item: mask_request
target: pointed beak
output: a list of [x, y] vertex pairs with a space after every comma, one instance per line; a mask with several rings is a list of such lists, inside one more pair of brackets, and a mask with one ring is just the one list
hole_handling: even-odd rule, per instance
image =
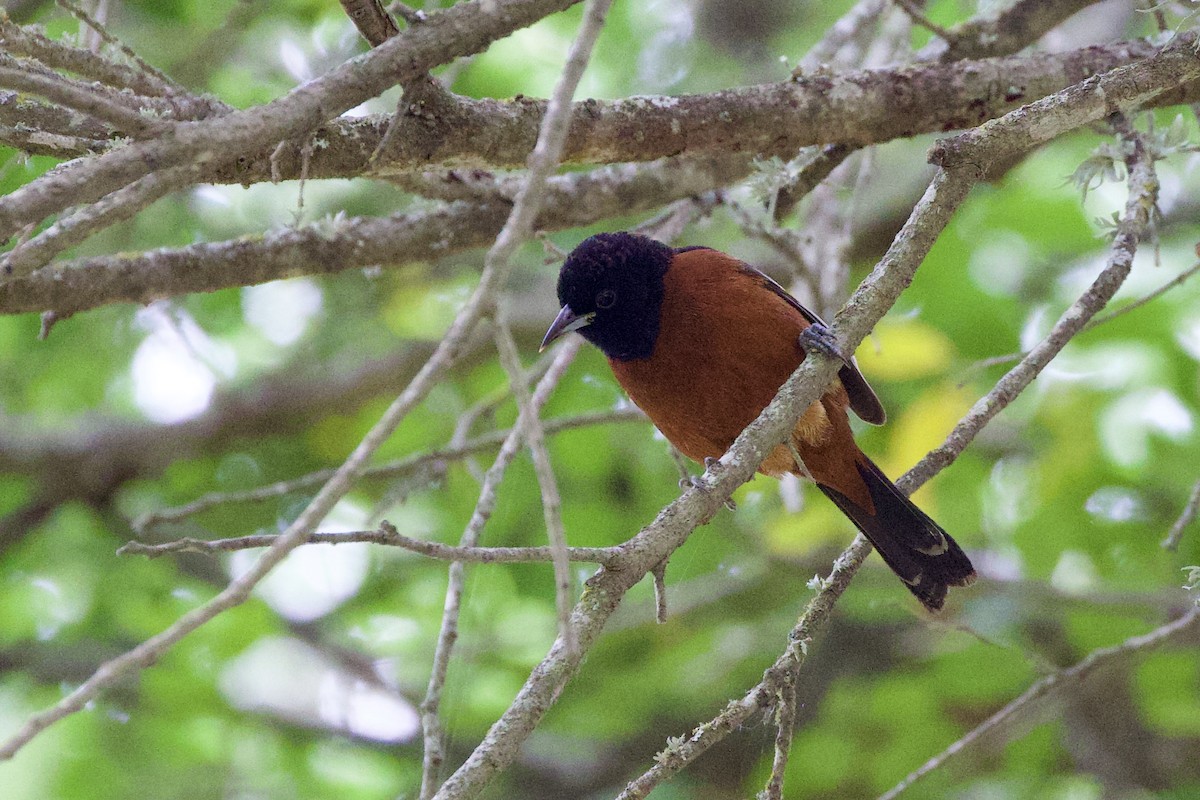
[[547, 346], [555, 340], [569, 332], [585, 327], [594, 321], [595, 312], [578, 316], [568, 305], [564, 305], [547, 331], [538, 352], [544, 351]]

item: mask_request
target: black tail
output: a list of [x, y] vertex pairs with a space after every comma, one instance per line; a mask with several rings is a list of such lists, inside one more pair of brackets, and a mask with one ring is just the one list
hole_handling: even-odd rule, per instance
[[958, 545], [941, 527], [903, 495], [871, 460], [861, 453], [855, 464], [867, 487], [874, 506], [874, 513], [862, 508], [835, 489], [818, 483], [820, 488], [871, 542], [887, 564], [905, 583], [913, 594], [931, 611], [941, 610], [949, 586], [966, 586], [973, 582], [975, 574], [972, 564]]

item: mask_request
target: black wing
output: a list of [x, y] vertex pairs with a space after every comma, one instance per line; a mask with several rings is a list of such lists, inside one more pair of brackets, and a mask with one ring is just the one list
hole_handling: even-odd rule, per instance
[[[855, 360], [851, 358], [850, 363], [840, 368], [838, 375], [840, 380], [847, 392], [852, 410], [864, 421], [876, 425], [882, 425], [886, 420], [886, 413], [878, 397], [858, 368]], [[785, 289], [768, 275], [748, 265], [744, 265], [745, 269], [761, 281], [764, 286], [782, 298], [805, 317], [811, 323], [827, 325], [821, 318], [798, 301]]]

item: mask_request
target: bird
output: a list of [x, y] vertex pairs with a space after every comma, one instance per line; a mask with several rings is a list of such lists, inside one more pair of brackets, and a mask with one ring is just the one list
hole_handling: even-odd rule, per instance
[[[723, 455], [744, 428], [758, 416], [813, 347], [836, 353], [836, 342], [826, 324], [765, 273], [723, 252], [703, 246], [675, 247], [632, 232], [610, 232], [590, 236], [569, 253], [558, 274], [557, 293], [561, 308], [545, 335], [541, 349], [573, 330], [602, 350], [619, 385], [670, 442], [688, 458], [704, 464]], [[942, 609], [949, 587], [970, 585], [976, 576], [972, 563], [955, 540], [899, 490], [855, 442], [849, 421], [848, 409], [870, 424], [883, 424], [887, 418], [881, 402], [852, 359], [844, 359], [835, 379], [801, 416], [788, 440], [774, 449], [761, 464], [758, 472], [777, 477], [790, 473], [810, 479], [870, 541], [886, 563], [928, 611]]]

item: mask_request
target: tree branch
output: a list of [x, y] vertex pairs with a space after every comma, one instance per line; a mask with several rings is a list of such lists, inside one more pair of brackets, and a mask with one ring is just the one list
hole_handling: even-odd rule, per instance
[[1033, 43], [1069, 17], [1085, 8], [1097, 4], [1097, 0], [1020, 0], [991, 14], [983, 14], [949, 29], [947, 38], [932, 43], [923, 55], [939, 58], [944, 61], [983, 57], [1016, 51]]
[[991, 163], [1007, 161], [1068, 131], [1113, 115], [1143, 107], [1157, 96], [1200, 78], [1200, 54], [1196, 50], [1197, 33], [1189, 32], [1178, 36], [1156, 53], [1135, 63], [1097, 75], [951, 139], [940, 140], [931, 153], [930, 162], [946, 167], [978, 158], [985, 151]]
[[[955, 427], [942, 445], [929, 452], [912, 471], [915, 475], [929, 477], [952, 463], [983, 426], [1018, 396], [1065, 346], [1112, 298], [1128, 276], [1137, 246], [1146, 229], [1156, 202], [1159, 187], [1153, 164], [1141, 136], [1126, 129], [1125, 138], [1133, 145], [1127, 158], [1129, 193], [1124, 214], [1119, 224], [1107, 264], [1088, 289], [1064, 313], [1046, 337], [1003, 377], [985, 397], [981, 398]], [[1073, 94], [1082, 103], [1088, 103], [1087, 95]], [[996, 142], [1000, 149], [1008, 146], [1002, 142]]]
[[[708, 468], [693, 488], [661, 511], [656, 520], [620, 547], [620, 566], [602, 569], [588, 581], [588, 588], [571, 615], [580, 647], [577, 655], [569, 652], [560, 639], [535, 669], [506, 713], [492, 726], [484, 740], [437, 794], [439, 800], [475, 798], [495, 773], [513, 761], [522, 742], [530, 735], [568, 680], [578, 671], [582, 659], [627, 591], [682, 544], [696, 527], [710, 519], [737, 486], [749, 479], [769, 452], [790, 433], [804, 409], [811, 405], [834, 374], [838, 364], [818, 355], [807, 358], [757, 419], [746, 428], [724, 456]], [[842, 351], [851, 352], [911, 281], [916, 269], [978, 176], [970, 168], [954, 173], [940, 171], [888, 252], [834, 320]], [[863, 545], [863, 557], [870, 547]]]
[[[789, 646], [764, 676], [764, 680], [739, 701], [732, 702], [716, 719], [698, 727], [686, 741], [674, 741], [656, 758], [657, 764], [625, 788], [618, 800], [636, 800], [644, 797], [659, 783], [678, 772], [747, 720], [752, 713], [773, 702], [778, 692], [785, 691], [792, 672], [803, 664], [806, 651], [795, 643], [807, 643], [826, 623], [834, 604], [872, 547], [860, 534], [839, 559], [835, 568], [805, 612], [789, 638]], [[1127, 274], [1136, 245], [1149, 220], [1158, 188], [1153, 167], [1140, 136], [1125, 130], [1133, 145], [1127, 163], [1130, 175], [1130, 199], [1114, 247], [1110, 267], [1065, 315], [1057, 331], [1066, 338], [1054, 338], [1055, 332], [1036, 350], [1053, 356], [1115, 292]], [[951, 463], [990, 419], [1032, 381], [1035, 371], [1022, 381], [1006, 377], [960, 421], [946, 443], [926, 456], [920, 463], [895, 482], [907, 495]], [[979, 167], [990, 162], [992, 151], [1010, 152], [1007, 136], [1021, 135], [1018, 128], [997, 124], [997, 133], [978, 138], [974, 157], [957, 163]], [[956, 189], [955, 199], [964, 196], [972, 181], [952, 181], [952, 173], [939, 172], [922, 202], [926, 209], [938, 209], [935, 187], [940, 183]], [[917, 228], [914, 222], [923, 206], [917, 206], [904, 229]], [[939, 225], [933, 226], [935, 237], [948, 220], [938, 217]], [[848, 309], [863, 293], [862, 286], [846, 305]], [[1070, 95], [1062, 103], [1082, 102], [1077, 95]], [[953, 456], [942, 459], [937, 455], [952, 452]]]
[[1166, 538], [1162, 543], [1162, 547], [1173, 552], [1177, 549], [1185, 530], [1195, 519], [1200, 510], [1200, 481], [1197, 481], [1193, 487], [1191, 494], [1183, 510], [1172, 526]]
[[137, 94], [206, 103], [209, 107], [208, 111], [195, 114], [200, 117], [218, 111], [224, 112], [229, 108], [221, 103], [187, 94], [170, 80], [142, 69], [136, 69], [110, 60], [86, 49], [73, 47], [52, 40], [35, 30], [23, 27], [6, 18], [0, 18], [0, 44], [10, 54], [27, 56], [51, 67], [75, 73], [89, 79], [101, 82], [116, 89], [128, 89]]
[[[243, 491], [207, 494], [185, 505], [155, 510], [142, 515], [130, 524], [139, 534], [164, 523], [177, 522], [215, 507], [226, 504], [263, 502], [320, 485], [332, 477], [334, 470], [321, 470], [303, 476]], [[417, 454], [364, 469], [360, 478], [393, 478], [414, 472], [431, 465], [463, 459], [502, 444], [512, 434], [512, 429], [503, 429], [481, 435], [469, 441], [451, 444], [443, 448]], [[621, 409], [546, 420], [544, 424], [545, 434], [552, 434], [598, 424], [647, 421], [645, 416], [636, 406]]]
[[[705, 94], [576, 102], [564, 162], [577, 164], [646, 161], [683, 153], [695, 155], [736, 152], [792, 156], [801, 146], [837, 143], [863, 145], [975, 125], [1089, 77], [1152, 55], [1158, 48], [1148, 41], [1134, 40], [1058, 53], [1035, 53], [967, 61], [801, 76], [790, 80]], [[443, 93], [435, 107], [405, 110], [402, 115], [328, 120], [313, 129], [324, 146], [309, 159], [308, 174], [313, 179], [384, 175], [437, 165], [491, 168], [520, 167], [530, 152], [546, 102], [527, 98], [508, 101], [469, 98]], [[235, 160], [204, 160], [201, 181], [238, 184], [299, 177], [304, 160], [298, 135], [272, 159], [279, 139], [244, 147], [218, 129], [210, 132], [213, 140], [241, 156]], [[1177, 103], [1200, 97], [1200, 87], [1191, 87], [1160, 102]], [[394, 144], [372, 162], [387, 132], [399, 125]], [[265, 114], [270, 105], [237, 113]]]
[[[451, 656], [458, 637], [458, 628], [464, 584], [465, 569], [462, 562], [456, 561], [450, 565], [442, 617], [426, 694], [420, 708], [424, 746], [421, 797], [426, 800], [436, 792], [445, 758], [445, 742], [440, 717], [441, 694], [445, 684]], [[551, 392], [578, 351], [579, 341], [565, 343], [558, 348], [553, 363], [526, 404], [519, 411], [518, 418], [493, 462], [484, 475], [476, 504], [459, 540], [459, 548], [467, 550], [476, 549], [479, 537], [494, 511], [498, 496], [498, 488], [509, 466], [518, 453], [531, 423], [549, 398]]]
[[1200, 621], [1200, 607], [1194, 606], [1181, 617], [1146, 634], [1132, 637], [1118, 645], [1097, 649], [1072, 667], [1050, 675], [1034, 683], [1028, 690], [911, 774], [890, 790], [880, 796], [879, 800], [893, 800], [919, 780], [977, 744], [987, 735], [1011, 724], [1056, 690], [1085, 680], [1092, 672], [1129, 659], [1190, 632]]
[[[103, 256], [58, 264], [0, 282], [0, 314], [39, 312], [50, 309], [66, 315], [116, 302], [145, 302], [162, 297], [258, 284], [298, 274], [324, 274], [394, 262], [397, 252], [409, 259], [440, 258], [487, 244], [497, 236], [512, 205], [508, 199], [495, 199], [476, 202], [459, 202], [431, 211], [395, 215], [385, 218], [331, 219], [307, 226], [268, 232], [260, 238], [246, 238], [124, 256]], [[579, 175], [558, 176], [549, 180], [547, 201], [535, 224], [541, 230], [556, 230], [591, 224], [606, 217], [652, 210], [679, 198], [702, 194], [743, 177], [750, 170], [748, 158], [737, 155], [711, 159], [672, 159], [648, 165], [618, 165]]]
[[162, 135], [169, 127], [167, 123], [142, 114], [129, 102], [137, 99], [97, 90], [48, 70], [38, 70], [4, 54], [0, 54], [0, 86], [40, 95], [64, 107], [108, 123], [129, 137], [142, 138]]
[[315, 80], [304, 84], [278, 100], [253, 109], [236, 111], [212, 120], [177, 123], [169, 137], [129, 145], [43, 176], [0, 199], [0, 239], [6, 238], [29, 223], [34, 223], [71, 205], [95, 201], [155, 169], [163, 169], [187, 162], [206, 164], [232, 163], [247, 153], [274, 147], [279, 141], [306, 136], [325, 122], [396, 84], [404, 84], [438, 64], [478, 51], [493, 41], [577, 2], [568, 0], [471, 0], [427, 16], [425, 23], [405, 31]]
[[[560, 158], [567, 135], [570, 103], [603, 25], [611, 0], [587, 0], [583, 19], [549, 103], [538, 140], [529, 159], [528, 176], [516, 198], [512, 212], [485, 260], [485, 276], [492, 272], [498, 277], [492, 282], [482, 281], [473, 299], [478, 298], [481, 308], [494, 315], [496, 293], [504, 286], [509, 270], [510, 259], [522, 241], [529, 236], [539, 209], [545, 200], [545, 184]], [[425, 747], [420, 798], [426, 800], [435, 794], [444, 756], [444, 745], [438, 713], [440, 698], [453, 645], [457, 638], [458, 607], [461, 601], [463, 565], [457, 562], [451, 564], [444, 612], [426, 697], [420, 708]], [[487, 474], [476, 508], [462, 538], [462, 545], [473, 545], [491, 512], [497, 485], [528, 426], [535, 425], [539, 411], [580, 346], [576, 343], [565, 343], [521, 412], [511, 434]]]
[[[176, 620], [167, 628], [126, 653], [103, 664], [95, 674], [52, 707], [30, 717], [20, 729], [0, 747], [0, 759], [8, 759], [43, 730], [58, 721], [83, 709], [88, 702], [129, 672], [149, 666], [178, 641], [228, 609], [246, 601], [254, 587], [294, 548], [300, 545], [340, 499], [348, 493], [366, 463], [412, 409], [426, 396], [442, 375], [461, 356], [479, 320], [490, 308], [510, 269], [509, 258], [532, 223], [542, 196], [540, 188], [561, 153], [561, 129], [554, 114], [547, 114], [547, 141], [540, 140], [531, 163], [528, 181], [513, 207], [512, 214], [487, 258], [481, 280], [468, 303], [461, 310], [443, 340], [406, 389], [393, 402], [338, 471], [255, 564], [228, 584], [218, 595]], [[523, 18], [515, 12], [541, 8], [532, 0], [495, 0], [513, 15], [487, 15], [475, 30], [461, 32], [465, 42], [487, 43], [489, 34], [504, 30], [499, 18], [510, 24]], [[409, 43], [404, 35], [391, 39], [367, 57], [401, 41], [414, 46], [413, 60], [419, 60], [420, 53], [441, 52], [436, 45], [453, 48], [462, 42], [447, 44], [420, 38]], [[476, 13], [475, 3], [467, 2], [437, 16], [441, 19], [457, 20], [465, 8]], [[181, 136], [173, 146], [186, 148], [187, 136]]]
[[[546, 531], [553, 556], [556, 602], [559, 618], [559, 633], [569, 650], [574, 650], [578, 645], [569, 626], [569, 615], [573, 603], [567, 543], [561, 513], [561, 498], [545, 441], [545, 431], [539, 416], [539, 409], [529, 391], [517, 347], [505, 318], [501, 316], [497, 321], [495, 337], [501, 363], [509, 377], [509, 381], [525, 422], [524, 435], [530, 451], [541, 496]], [[548, 374], [557, 372], [558, 377], [575, 358], [581, 343], [577, 336], [565, 345], [555, 359]]]
[[[478, 563], [552, 563], [554, 556], [551, 547], [491, 547], [455, 546], [408, 537], [398, 532], [391, 523], [383, 521], [379, 530], [326, 533], [311, 533], [304, 542], [308, 544], [368, 543], [401, 548], [432, 558], [448, 561]], [[241, 537], [212, 540], [185, 538], [159, 544], [149, 544], [133, 541], [127, 543], [117, 550], [117, 555], [141, 555], [151, 559], [178, 553], [210, 554], [268, 547], [278, 541], [279, 535], [253, 535]], [[590, 548], [575, 547], [566, 549], [569, 561], [604, 564], [610, 563], [616, 554], [615, 548]]]
[[0, 272], [23, 277], [46, 264], [58, 254], [84, 241], [95, 232], [131, 217], [173, 191], [191, 183], [194, 178], [194, 171], [188, 164], [152, 173], [57, 221], [35, 237], [20, 244], [0, 259]]

